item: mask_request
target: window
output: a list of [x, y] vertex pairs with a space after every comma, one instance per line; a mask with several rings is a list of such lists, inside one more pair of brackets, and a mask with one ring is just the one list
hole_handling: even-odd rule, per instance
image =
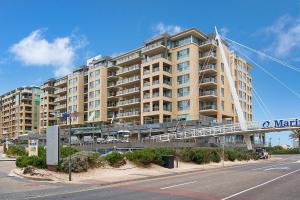
[[180, 84], [188, 83], [189, 81], [189, 74], [185, 74], [187, 75], [182, 75], [177, 77], [177, 83]]
[[89, 98], [92, 98], [90, 99], [94, 98], [94, 92], [92, 91], [93, 92], [89, 92]]
[[94, 82], [90, 82], [89, 85], [90, 89], [93, 89], [94, 87]]
[[184, 100], [182, 101], [178, 101], [178, 111], [187, 110], [190, 108], [190, 101], [188, 100]]
[[184, 88], [180, 88], [176, 91], [178, 92], [178, 97], [186, 96], [189, 95], [189, 87], [182, 87]]
[[181, 59], [189, 56], [189, 49], [187, 48], [188, 49], [184, 49], [177, 52], [177, 59]]
[[72, 88], [69, 89], [69, 94], [72, 94]]
[[69, 86], [73, 84], [72, 78], [70, 81], [69, 79]]
[[221, 75], [221, 80], [223, 86], [224, 84], [224, 77], [225, 76]]
[[190, 119], [190, 116], [188, 114], [184, 114], [182, 115], [178, 115], [177, 118], [178, 121], [186, 121]]
[[72, 104], [72, 97], [70, 97], [68, 99], [70, 104], [71, 102]]
[[187, 61], [185, 62], [184, 62], [177, 64], [177, 71], [181, 72], [182, 71], [189, 70], [190, 63], [191, 62]]
[[93, 78], [94, 76], [94, 72], [90, 72], [90, 78]]
[[225, 109], [225, 105], [223, 104], [225, 104], [223, 100], [221, 103], [222, 111], [226, 110]]
[[191, 43], [191, 36], [187, 36], [187, 37], [182, 38], [174, 42], [174, 47], [180, 46], [186, 44]]
[[96, 90], [95, 93], [95, 97], [99, 97], [100, 93], [100, 90]]
[[93, 109], [94, 107], [94, 102], [92, 101], [93, 102], [89, 102], [89, 109]]
[[73, 102], [76, 102], [77, 100], [77, 96], [73, 96]]
[[224, 63], [221, 63], [221, 69], [223, 73], [224, 71]]
[[73, 90], [74, 93], [78, 92], [77, 91], [77, 87], [74, 87]]
[[100, 70], [96, 70], [95, 73], [95, 77], [98, 77], [100, 74]]
[[100, 100], [96, 100], [95, 103], [95, 109], [98, 109], [100, 106]]
[[95, 83], [95, 87], [98, 87], [100, 84], [100, 80], [96, 80]]
[[222, 97], [226, 96], [224, 94], [224, 88], [221, 88], [221, 93]]
[[96, 111], [95, 112], [95, 119], [99, 119], [100, 117], [100, 111], [98, 110]]

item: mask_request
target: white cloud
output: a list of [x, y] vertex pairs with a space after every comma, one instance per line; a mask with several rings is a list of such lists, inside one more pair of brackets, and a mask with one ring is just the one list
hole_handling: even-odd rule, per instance
[[176, 34], [182, 31], [183, 30], [181, 26], [177, 25], [167, 25], [161, 22], [154, 26], [153, 30], [159, 34], [167, 33], [172, 34], [170, 35]]
[[52, 41], [48, 41], [48, 40], [44, 38], [42, 29], [38, 29], [33, 32], [23, 39], [17, 43], [11, 46], [10, 51], [15, 57], [16, 59], [20, 61], [26, 65], [45, 66], [53, 66], [55, 75], [60, 76], [67, 74], [72, 70], [77, 49], [82, 47], [88, 43], [85, 37], [75, 37], [75, 34], [68, 37], [60, 37], [56, 38]]
[[287, 57], [294, 53], [292, 52], [299, 51], [300, 49], [300, 17], [296, 18], [294, 18], [288, 15], [283, 15], [285, 16], [280, 17], [273, 25], [266, 27], [263, 31], [267, 36], [272, 38], [273, 40], [272, 44], [266, 49], [269, 51], [275, 54], [276, 56], [281, 57]]
[[228, 32], [229, 34], [229, 29], [226, 27], [222, 27], [220, 30], [220, 35], [224, 37], [227, 37]]

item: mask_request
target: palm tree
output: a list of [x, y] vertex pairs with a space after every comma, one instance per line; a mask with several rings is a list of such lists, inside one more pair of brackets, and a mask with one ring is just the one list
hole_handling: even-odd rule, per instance
[[292, 133], [290, 134], [290, 138], [294, 138], [293, 139], [297, 138], [298, 140], [298, 146], [300, 149], [300, 130], [296, 130], [292, 131]]

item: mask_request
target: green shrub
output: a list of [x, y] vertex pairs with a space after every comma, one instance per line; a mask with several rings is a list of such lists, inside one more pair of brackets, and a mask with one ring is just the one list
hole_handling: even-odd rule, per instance
[[10, 145], [6, 151], [6, 154], [9, 156], [23, 156], [27, 155], [27, 153], [25, 147], [17, 145]]
[[300, 148], [286, 149], [282, 148], [284, 147], [279, 146], [276, 146], [272, 147], [267, 147], [266, 150], [271, 154], [300, 154]]
[[47, 167], [46, 163], [46, 159], [44, 157], [32, 156], [21, 156], [16, 159], [16, 166], [20, 168], [26, 167], [29, 166], [34, 166], [34, 167], [43, 169]]
[[61, 158], [65, 158], [69, 156], [69, 154], [73, 155], [74, 154], [80, 151], [78, 150], [80, 149], [78, 149], [74, 147], [61, 147]]
[[[87, 169], [101, 167], [105, 165], [105, 161], [104, 158], [100, 157], [100, 154], [95, 152], [85, 151], [80, 151], [71, 155], [71, 168], [73, 172], [85, 172], [89, 170]], [[64, 172], [68, 172], [69, 168], [69, 159], [70, 158], [67, 157], [63, 158], [61, 163], [59, 167], [59, 170]]]
[[125, 164], [126, 164], [126, 162], [124, 158], [124, 155], [118, 152], [114, 151], [105, 156], [105, 160], [107, 161], [110, 166], [115, 167], [119, 167]]

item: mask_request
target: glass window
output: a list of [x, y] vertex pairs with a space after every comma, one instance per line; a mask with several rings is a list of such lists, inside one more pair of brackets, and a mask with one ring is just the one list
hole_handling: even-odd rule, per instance
[[98, 87], [100, 84], [100, 80], [96, 80], [95, 83], [95, 87]]
[[225, 105], [224, 106], [224, 101], [221, 102], [222, 111], [224, 111]]
[[180, 88], [177, 90], [178, 96], [179, 97], [185, 96], [189, 95], [189, 87], [182, 87], [184, 88]]
[[221, 69], [223, 73], [224, 71], [224, 63], [221, 63]]
[[89, 109], [93, 109], [94, 107], [94, 102], [92, 101], [93, 102], [89, 102]]
[[189, 49], [187, 48], [188, 49], [184, 49], [177, 52], [177, 59], [181, 59], [189, 56]]
[[90, 72], [90, 78], [93, 78], [94, 76], [94, 72]]
[[221, 93], [222, 97], [226, 96], [224, 94], [224, 88], [221, 88]]
[[98, 110], [96, 111], [95, 112], [95, 119], [99, 119], [100, 117], [100, 111]]
[[93, 81], [89, 83], [90, 90], [91, 89], [95, 88], [94, 87], [94, 82]]
[[95, 93], [95, 97], [99, 97], [100, 93], [100, 90], [96, 90]]
[[177, 79], [177, 83], [179, 84], [188, 83], [189, 81], [189, 74], [185, 74], [185, 75], [178, 76]]
[[184, 62], [177, 64], [177, 71], [181, 72], [182, 71], [189, 70], [190, 63], [191, 62], [187, 61], [185, 62]]
[[72, 94], [72, 88], [69, 89], [69, 94]]
[[89, 92], [89, 98], [92, 98], [90, 99], [94, 98], [94, 92], [92, 91], [93, 92]]
[[73, 99], [74, 102], [78, 101], [77, 100], [77, 96], [74, 96]]
[[97, 110], [100, 106], [100, 100], [96, 100], [95, 103], [95, 107]]
[[224, 84], [224, 77], [225, 76], [221, 75], [221, 80], [223, 86]]
[[189, 34], [189, 36], [182, 38], [174, 42], [174, 45], [175, 47], [190, 43], [191, 43], [191, 37]]
[[184, 110], [188, 110], [190, 107], [190, 101], [188, 100], [184, 100], [182, 101], [178, 101], [178, 110], [180, 111]]
[[95, 77], [98, 77], [100, 74], [100, 70], [96, 70], [95, 73]]
[[72, 79], [70, 80], [69, 81], [69, 85], [72, 85], [73, 83]]

